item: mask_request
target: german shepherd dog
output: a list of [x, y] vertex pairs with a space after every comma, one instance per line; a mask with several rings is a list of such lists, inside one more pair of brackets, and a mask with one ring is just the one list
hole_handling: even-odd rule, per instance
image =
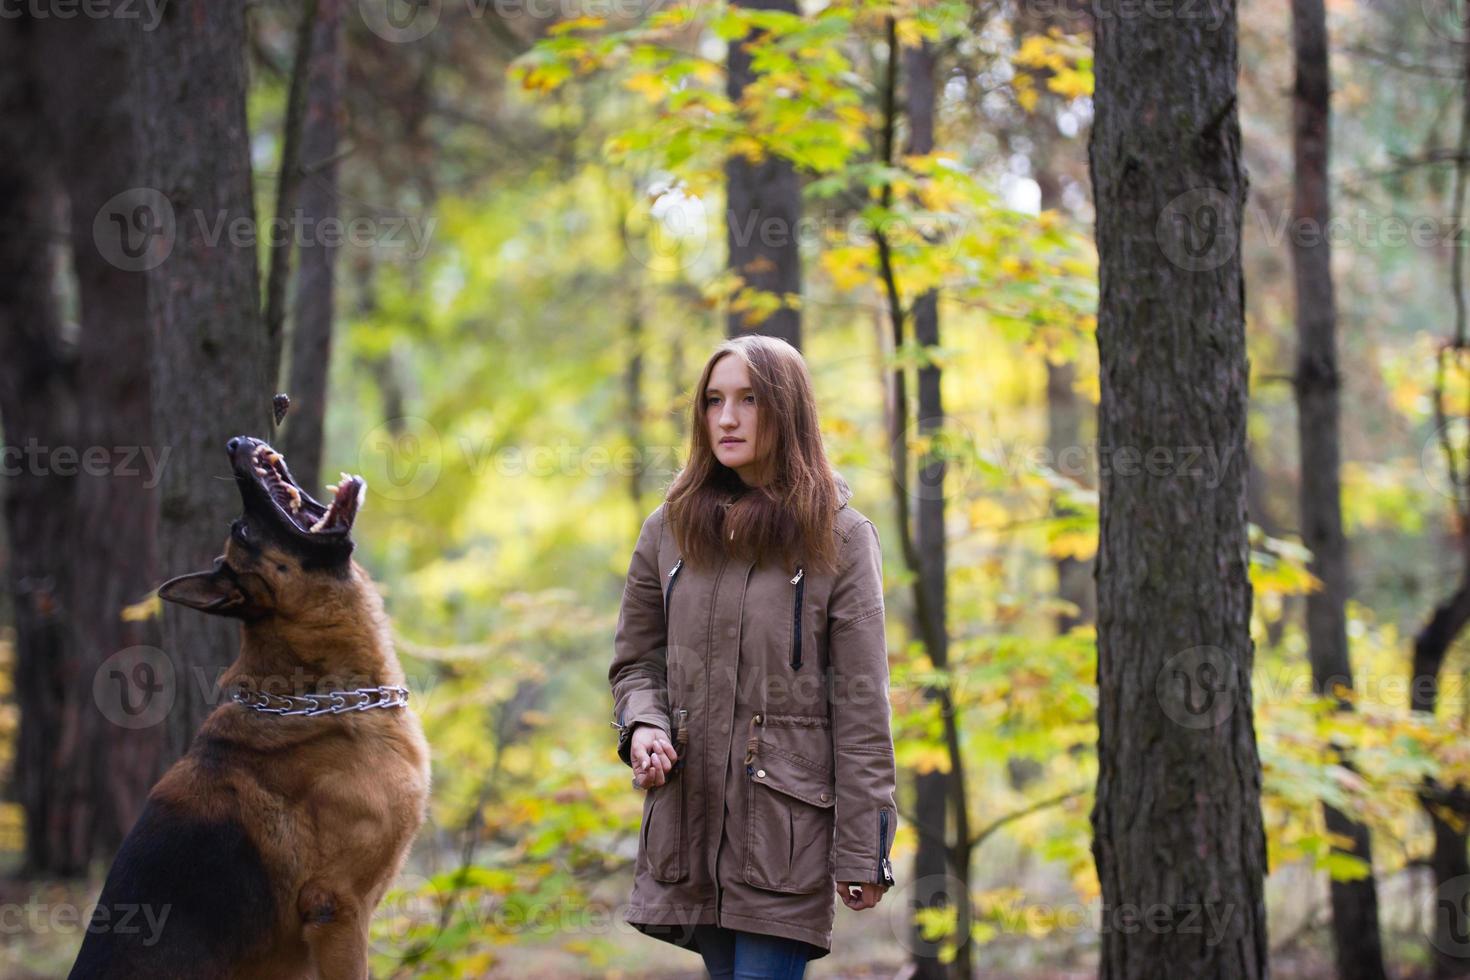
[[[159, 588], [160, 598], [243, 623], [239, 656], [220, 682], [232, 696], [208, 716], [187, 753], [153, 787], [140, 818], [120, 846], [70, 977], [76, 978], [308, 978], [364, 980], [368, 975], [368, 930], [372, 913], [400, 868], [425, 814], [429, 785], [429, 751], [417, 719], [406, 707], [407, 692], [381, 599], [365, 571], [352, 558], [351, 530], [366, 484], [346, 474], [325, 506], [295, 484], [282, 457], [263, 441], [237, 436], [226, 446], [244, 507], [212, 569], [172, 579]], [[106, 918], [118, 908], [145, 909], [161, 931], [110, 929]]]

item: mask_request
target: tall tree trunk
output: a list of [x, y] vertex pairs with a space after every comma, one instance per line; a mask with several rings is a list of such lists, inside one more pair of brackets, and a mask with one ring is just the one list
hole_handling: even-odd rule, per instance
[[32, 60], [39, 29], [29, 17], [0, 20], [0, 108], [7, 123], [0, 130], [0, 247], [0, 426], [3, 430], [4, 512], [9, 548], [6, 575], [15, 621], [15, 697], [21, 719], [15, 754], [15, 796], [25, 817], [25, 873], [32, 875], [77, 875], [85, 873], [85, 845], [91, 828], [69, 806], [57, 763], [67, 692], [91, 679], [76, 676], [69, 623], [69, 521], [75, 478], [59, 473], [62, 449], [75, 452], [73, 366], [60, 341], [59, 318], [53, 294], [51, 231], [58, 226], [54, 190], [45, 178], [52, 168], [45, 121], [42, 74]]
[[[1091, 485], [1090, 475], [1075, 468], [1084, 457], [1077, 455], [1082, 446], [1082, 403], [1075, 390], [1076, 366], [1073, 362], [1054, 363], [1048, 357], [1045, 362], [1046, 378], [1047, 447], [1054, 466], [1061, 473], [1084, 485]], [[1054, 559], [1057, 579], [1057, 596], [1076, 607], [1076, 611], [1058, 611], [1055, 621], [1057, 635], [1064, 635], [1076, 626], [1095, 621], [1096, 607], [1092, 560], [1063, 556]], [[1035, 176], [1040, 192], [1040, 205], [1045, 211], [1061, 207], [1060, 189], [1056, 176], [1048, 167], [1046, 151], [1037, 155]], [[1021, 790], [1039, 778], [1043, 771], [1041, 763], [1031, 758], [1014, 757], [1007, 759], [1007, 777], [1013, 789]], [[1074, 513], [1073, 508], [1058, 493], [1052, 501], [1053, 512], [1060, 518]], [[1082, 746], [1073, 746], [1069, 751], [1078, 751]]]
[[[725, 217], [729, 268], [743, 279], [745, 288], [784, 295], [801, 293], [801, 271], [797, 235], [801, 212], [801, 186], [792, 163], [784, 158], [769, 154], [757, 163], [739, 155], [726, 161], [727, 197]], [[800, 316], [798, 310], [784, 306], [767, 317], [747, 321], [745, 313], [733, 309], [728, 313], [727, 333], [732, 337], [749, 332], [781, 337], [799, 349], [801, 345]], [[731, 42], [728, 53], [727, 95], [737, 104], [755, 77], [744, 42]], [[796, 0], [734, 0], [736, 6], [754, 10], [770, 10], [799, 13]], [[758, 33], [754, 32], [744, 40], [751, 41]]]
[[283, 430], [281, 443], [298, 482], [314, 491], [321, 481], [324, 428], [336, 298], [334, 274], [338, 245], [325, 243], [320, 232], [324, 223], [338, 219], [338, 145], [344, 71], [342, 44], [344, 0], [316, 0], [317, 15], [307, 68], [304, 118], [300, 157], [303, 176], [298, 194], [299, 210], [305, 227], [313, 230], [300, 246], [289, 351], [289, 382], [286, 388], [292, 399], [292, 408]]
[[[1429, 779], [1419, 796], [1432, 825], [1434, 844], [1430, 863], [1436, 887], [1430, 940], [1434, 962], [1434, 976], [1441, 978], [1470, 976], [1470, 901], [1470, 861], [1467, 857], [1467, 836], [1462, 828], [1470, 817], [1470, 795], [1460, 786], [1447, 786]], [[1437, 707], [1440, 674], [1450, 647], [1470, 622], [1470, 570], [1465, 571], [1456, 591], [1434, 610], [1430, 618], [1415, 637], [1411, 682], [1411, 708], [1433, 716]]]
[[[947, 667], [946, 544], [944, 530], [944, 459], [936, 455], [920, 463], [917, 487], [917, 539], [920, 561], [917, 587], [924, 592], [927, 622], [923, 635], [935, 637], [936, 646], [927, 651], [936, 669]], [[935, 885], [949, 881], [958, 870], [949, 868], [947, 805], [949, 774], [933, 770], [915, 774], [915, 820], [920, 828], [913, 867], [913, 879], [920, 884], [914, 891], [912, 911], [939, 907], [954, 900]], [[909, 131], [907, 153], [915, 155], [931, 153], [934, 149], [935, 65], [933, 47], [926, 42], [904, 50], [904, 89]], [[918, 427], [921, 435], [932, 435], [943, 423], [940, 368], [927, 363], [917, 371]], [[940, 944], [923, 938], [921, 926], [911, 917], [909, 948], [913, 951], [916, 979], [937, 980], [946, 976], [947, 967], [939, 961]], [[912, 311], [915, 341], [924, 347], [939, 344], [938, 294], [932, 290], [917, 298]], [[925, 696], [935, 711], [940, 709], [939, 700], [928, 692]]]
[[[1047, 443], [1052, 458], [1065, 475], [1084, 485], [1088, 482], [1085, 474], [1067, 471], [1067, 458], [1080, 459], [1075, 453], [1082, 445], [1080, 400], [1075, 390], [1076, 366], [1073, 362], [1055, 364], [1048, 360], [1046, 366], [1047, 420], [1048, 424]], [[1092, 622], [1095, 617], [1096, 607], [1091, 560], [1065, 555], [1055, 559], [1058, 597], [1075, 606], [1077, 612], [1063, 611], [1057, 614], [1056, 627], [1058, 635], [1064, 635], [1076, 626]], [[1074, 513], [1069, 504], [1058, 500], [1053, 506], [1058, 517]]]
[[[136, 40], [134, 74], [139, 81], [140, 133], [146, 184], [165, 198], [153, 223], [175, 221], [171, 252], [150, 271], [149, 316], [155, 329], [153, 412], [156, 439], [173, 450], [161, 484], [160, 565], [165, 576], [208, 568], [240, 506], [223, 447], [233, 435], [260, 435], [268, 432], [270, 398], [254, 236], [234, 236], [230, 225], [256, 229], [245, 107], [244, 6], [203, 0], [179, 0], [166, 6], [159, 26]], [[218, 679], [239, 648], [236, 623], [171, 606], [163, 613], [164, 647], [173, 665], [173, 706], [167, 717], [170, 755], [180, 755], [218, 698]]]
[[[1223, 25], [1190, 18], [1097, 18], [1095, 39], [1096, 93], [1090, 152], [1100, 270], [1098, 335], [1101, 381], [1098, 442], [1113, 454], [1100, 482], [1098, 673], [1099, 773], [1093, 814], [1094, 850], [1104, 909], [1100, 970], [1103, 978], [1191, 977], [1197, 980], [1254, 980], [1267, 976], [1267, 926], [1263, 896], [1266, 849], [1260, 807], [1261, 772], [1252, 718], [1250, 608], [1244, 458], [1247, 386], [1240, 237], [1245, 187], [1236, 107], [1237, 45], [1235, 4], [1225, 0]], [[1150, 454], [1178, 456], [1211, 450], [1219, 468], [1157, 466]]]
[[[1273, 515], [1268, 492], [1269, 482], [1266, 471], [1257, 466], [1255, 453], [1248, 446], [1247, 453], [1247, 508], [1252, 520], [1268, 537], [1280, 538], [1288, 531]], [[1283, 597], [1278, 616], [1266, 622], [1265, 627], [1266, 643], [1269, 648], [1280, 644], [1284, 635], [1286, 623], [1293, 618], [1295, 596], [1288, 595]]]
[[282, 149], [277, 177], [275, 208], [277, 221], [268, 246], [269, 263], [265, 287], [264, 326], [266, 337], [266, 377], [268, 386], [274, 390], [279, 383], [285, 338], [286, 301], [294, 234], [284, 231], [295, 226], [291, 219], [297, 204], [302, 175], [303, 147], [303, 121], [307, 111], [308, 76], [312, 73], [312, 47], [317, 34], [318, 0], [305, 0], [301, 10], [281, 136]]
[[[1348, 590], [1347, 552], [1340, 503], [1339, 377], [1336, 354], [1335, 301], [1327, 236], [1292, 236], [1298, 343], [1295, 380], [1300, 458], [1300, 516], [1303, 540], [1312, 553], [1310, 569], [1324, 586], [1306, 597], [1308, 646], [1316, 693], [1331, 696], [1338, 686], [1352, 690], [1353, 680], [1348, 648], [1345, 609]], [[1323, 0], [1292, 0], [1292, 28], [1296, 66], [1293, 138], [1295, 165], [1294, 219], [1325, 230], [1330, 218], [1328, 171], [1330, 130], [1328, 41]], [[1370, 864], [1368, 876], [1350, 881], [1330, 881], [1337, 971], [1342, 980], [1381, 980], [1385, 978], [1368, 828], [1327, 804], [1322, 805], [1327, 831], [1352, 840], [1346, 852]]]
[[122, 610], [140, 602], [157, 584], [158, 480], [172, 453], [153, 437], [147, 283], [145, 275], [115, 262], [121, 244], [115, 223], [97, 230], [97, 216], [113, 214], [110, 202], [121, 188], [137, 187], [142, 181], [129, 88], [127, 51], [135, 30], [123, 20], [98, 18], [49, 24], [47, 49], [51, 54], [50, 117], [61, 122], [62, 171], [70, 201], [71, 236], [80, 312], [78, 344], [77, 443], [106, 467], [84, 466], [77, 478], [70, 572], [78, 683], [69, 690], [65, 729], [58, 733], [58, 772], [67, 785], [69, 805], [92, 833], [76, 843], [76, 860], [111, 856], [139, 814], [166, 750], [165, 729], [152, 714], [129, 715], [122, 698], [135, 708], [139, 692], [122, 690], [109, 676], [97, 677], [110, 657], [137, 650], [150, 668], [163, 666], [160, 624], [154, 616], [122, 616]]
[[[1075, 388], [1076, 364], [1071, 361], [1055, 364], [1047, 358], [1047, 445], [1055, 465], [1059, 471], [1085, 485], [1090, 482], [1086, 473], [1070, 471], [1069, 459], [1080, 461], [1083, 457], [1076, 455], [1082, 446], [1082, 404]], [[1066, 635], [1074, 626], [1095, 621], [1096, 606], [1092, 561], [1066, 556], [1055, 559], [1058, 597], [1077, 606], [1077, 613], [1063, 612], [1057, 616], [1057, 633]], [[1062, 207], [1061, 191], [1057, 177], [1043, 161], [1036, 174], [1042, 209], [1051, 210]], [[1055, 507], [1059, 516], [1070, 512], [1067, 504], [1058, 502]]]
[[640, 279], [636, 270], [630, 270], [627, 291], [626, 331], [629, 344], [629, 356], [625, 369], [624, 382], [627, 405], [627, 432], [630, 448], [635, 454], [628, 475], [628, 489], [635, 515], [641, 513], [644, 490], [644, 477], [647, 449], [644, 427], [644, 354], [645, 334], [642, 305], [643, 301]]

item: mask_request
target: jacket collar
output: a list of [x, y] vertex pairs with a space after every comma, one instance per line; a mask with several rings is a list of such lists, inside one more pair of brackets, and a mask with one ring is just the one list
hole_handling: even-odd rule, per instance
[[848, 506], [848, 503], [853, 495], [853, 492], [841, 474], [834, 470], [832, 472], [835, 485], [836, 484], [838, 499], [838, 505], [837, 510], [840, 511]]

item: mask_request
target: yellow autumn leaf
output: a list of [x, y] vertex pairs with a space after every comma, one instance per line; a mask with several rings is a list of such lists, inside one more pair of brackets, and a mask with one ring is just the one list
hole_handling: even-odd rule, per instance
[[989, 497], [981, 497], [970, 503], [969, 512], [971, 526], [977, 528], [995, 528], [1003, 526], [1010, 521], [1011, 513], [1002, 505]]
[[1011, 59], [1015, 65], [1032, 68], [1050, 68], [1054, 70], [1063, 66], [1065, 62], [1057, 50], [1056, 42], [1044, 35], [1033, 35], [1026, 38], [1017, 52]]
[[660, 76], [651, 72], [638, 72], [624, 80], [623, 86], [629, 90], [643, 95], [649, 103], [658, 103], [668, 94], [668, 86]]
[[1048, 554], [1055, 558], [1072, 558], [1083, 561], [1092, 558], [1096, 549], [1097, 537], [1094, 532], [1060, 532], [1052, 537], [1047, 546]]
[[821, 255], [820, 262], [836, 288], [843, 291], [855, 290], [867, 284], [870, 278], [868, 249], [853, 247], [832, 248]]
[[1413, 376], [1405, 375], [1390, 389], [1390, 399], [1397, 410], [1405, 414], [1412, 414], [1419, 410], [1424, 396], [1424, 389]]
[[549, 28], [548, 33], [552, 35], [559, 35], [579, 30], [601, 27], [606, 23], [605, 18], [589, 15], [584, 15], [559, 22]]
[[909, 763], [913, 771], [920, 773], [935, 772], [946, 773], [950, 771], [950, 760], [947, 750], [940, 746], [925, 744], [911, 747], [904, 755], [905, 760]]
[[1093, 90], [1094, 77], [1090, 72], [1082, 71], [1072, 68], [1061, 68], [1047, 82], [1047, 86], [1051, 91], [1068, 98], [1076, 98], [1090, 96]]
[[895, 21], [895, 33], [900, 44], [905, 47], [917, 47], [922, 43], [924, 36], [919, 24], [915, 20], [906, 18]]
[[752, 163], [758, 163], [762, 161], [765, 155], [765, 149], [760, 141], [744, 133], [733, 136], [730, 142], [731, 156], [743, 156]]
[[139, 602], [125, 606], [120, 611], [120, 619], [125, 622], [141, 622], [156, 618], [161, 615], [162, 607], [161, 600], [156, 592]]
[[1021, 75], [1015, 78], [1013, 84], [1017, 101], [1025, 111], [1029, 113], [1034, 111], [1039, 99], [1039, 94], [1035, 88], [1029, 76]]
[[924, 183], [919, 190], [918, 199], [926, 209], [932, 212], [953, 212], [958, 210], [962, 200], [962, 196], [958, 188], [942, 181], [932, 180]]

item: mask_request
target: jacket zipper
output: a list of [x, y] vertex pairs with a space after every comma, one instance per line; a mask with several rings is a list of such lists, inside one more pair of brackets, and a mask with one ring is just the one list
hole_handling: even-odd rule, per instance
[[675, 583], [677, 576], [683, 565], [683, 559], [681, 556], [667, 575], [668, 584], [664, 592], [664, 606], [666, 619], [669, 611], [669, 602]]
[[800, 669], [802, 657], [802, 609], [804, 586], [804, 570], [803, 566], [798, 566], [796, 575], [790, 580], [794, 588], [791, 667], [794, 671]]
[[879, 818], [879, 848], [878, 883], [890, 887], [895, 884], [890, 861], [887, 855], [888, 845], [887, 837], [888, 831], [888, 813], [886, 808], [880, 808]]
[[673, 772], [683, 768], [687, 753], [688, 741], [688, 733], [687, 726], [688, 708], [677, 708], [674, 712], [674, 733], [675, 749], [678, 756], [672, 768]]

